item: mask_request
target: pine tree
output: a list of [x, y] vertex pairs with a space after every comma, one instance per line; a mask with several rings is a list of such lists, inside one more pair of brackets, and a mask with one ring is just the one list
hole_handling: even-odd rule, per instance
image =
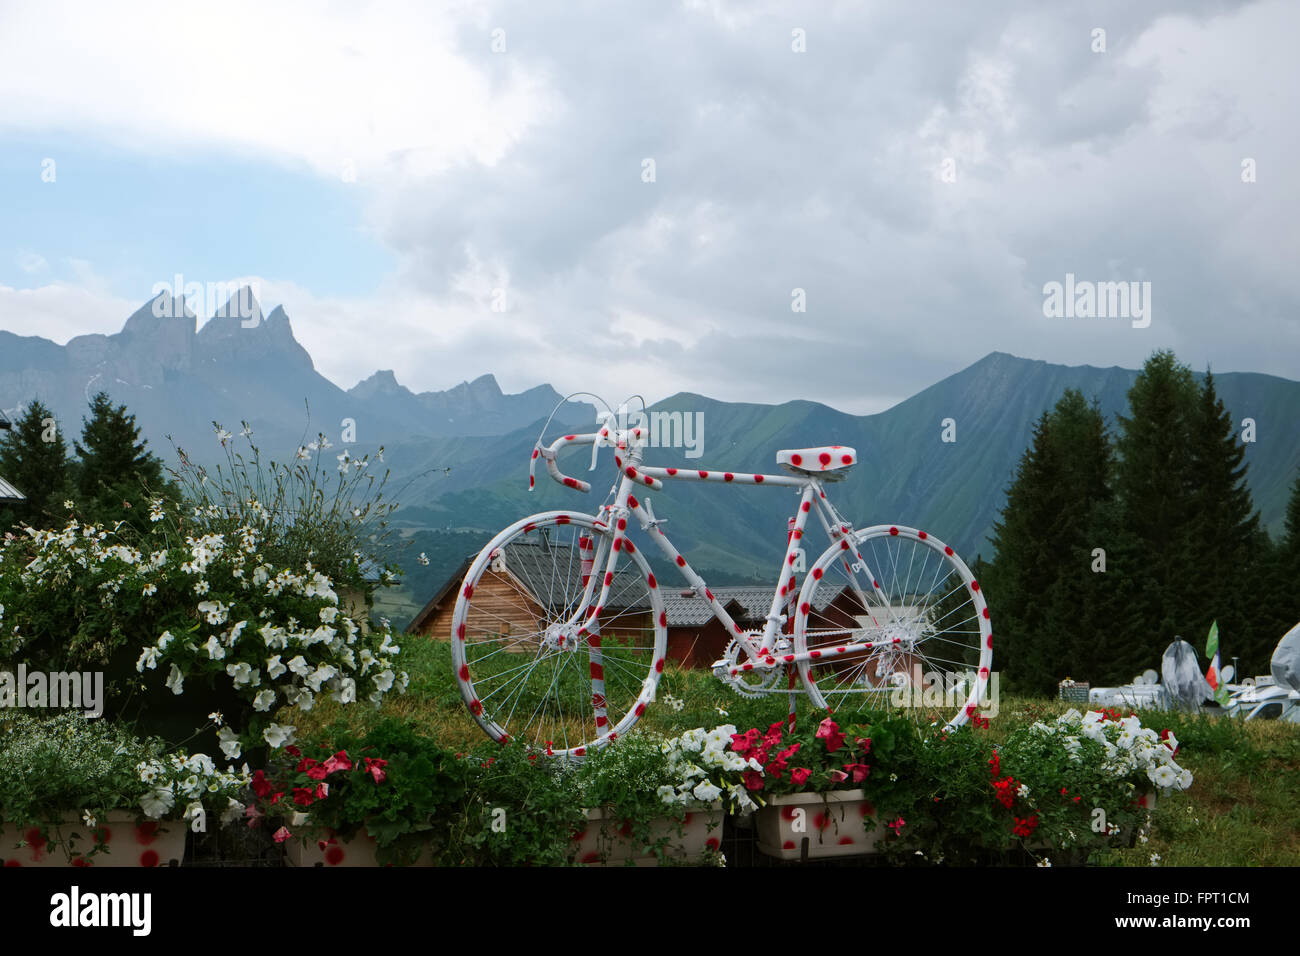
[[1195, 592], [1204, 570], [1203, 556], [1191, 552], [1191, 533], [1193, 513], [1192, 494], [1195, 480], [1191, 448], [1192, 426], [1197, 414], [1197, 389], [1190, 369], [1179, 363], [1171, 351], [1158, 351], [1148, 359], [1129, 392], [1129, 417], [1119, 416], [1116, 492], [1120, 503], [1119, 520], [1137, 546], [1130, 571], [1140, 583], [1135, 596], [1140, 605], [1135, 609], [1145, 623], [1142, 654], [1156, 658], [1177, 634], [1194, 644], [1198, 635], [1205, 633], [1198, 621]]
[[26, 496], [26, 501], [0, 506], [0, 525], [6, 528], [19, 523], [45, 528], [62, 523], [61, 517], [65, 512], [60, 505], [67, 492], [68, 463], [66, 446], [57, 423], [49, 409], [39, 401], [33, 401], [11, 430], [0, 432], [0, 474]]
[[92, 400], [90, 420], [84, 420], [81, 440], [74, 445], [80, 460], [78, 487], [81, 507], [88, 520], [109, 524], [126, 521], [143, 530], [148, 526], [148, 504], [152, 497], [175, 494], [173, 487], [164, 481], [161, 461], [147, 451], [147, 441], [142, 439], [133, 414], [128, 414], [125, 405], [114, 407], [108, 395], [102, 391]]
[[996, 609], [1007, 677], [1017, 688], [1050, 694], [1061, 677], [1083, 678], [1096, 669], [1106, 640], [1107, 580], [1092, 570], [1094, 548], [1101, 547], [1096, 516], [1111, 500], [1113, 452], [1105, 422], [1096, 403], [1089, 405], [1080, 392], [1068, 389], [1050, 413], [1045, 413], [1035, 425], [1033, 443], [1023, 456], [994, 537], [996, 552], [986, 583], [991, 605]]
[[1239, 441], [1231, 416], [1216, 392], [1213, 375], [1208, 370], [1200, 390], [1191, 436], [1191, 513], [1186, 546], [1189, 557], [1208, 573], [1197, 575], [1196, 586], [1190, 593], [1190, 617], [1187, 626], [1194, 637], [1204, 635], [1216, 619], [1224, 649], [1233, 648], [1242, 659], [1254, 662], [1271, 651], [1263, 622], [1260, 587], [1270, 572], [1270, 550], [1265, 540], [1246, 480], [1245, 445]]

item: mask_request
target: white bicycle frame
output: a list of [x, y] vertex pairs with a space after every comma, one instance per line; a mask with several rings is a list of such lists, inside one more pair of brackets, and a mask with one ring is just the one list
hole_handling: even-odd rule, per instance
[[[598, 552], [583, 558], [584, 594], [570, 623], [579, 625], [578, 636], [588, 633], [587, 621], [598, 616], [609, 599], [618, 552], [635, 548], [626, 535], [627, 518], [634, 517], [673, 564], [696, 596], [703, 595], [714, 614], [743, 650], [748, 660], [718, 676], [735, 677], [741, 673], [857, 654], [874, 653], [901, 643], [900, 637], [883, 640], [848, 640], [844, 644], [798, 654], [786, 648], [778, 654], [777, 646], [796, 600], [794, 567], [809, 516], [815, 510], [831, 542], [838, 542], [857, 559], [852, 565], [845, 561], [846, 570], [863, 608], [872, 609], [866, 594], [874, 593], [883, 609], [891, 605], [862, 555], [851, 542], [854, 529], [844, 521], [826, 496], [821, 479], [814, 476], [772, 475], [698, 469], [642, 467], [642, 453], [647, 443], [640, 428], [611, 432], [608, 424], [596, 433], [563, 435], [548, 447], [536, 444], [530, 465], [530, 489], [534, 487], [533, 467], [539, 458], [545, 462], [549, 475], [563, 486], [589, 493], [590, 483], [563, 474], [556, 464], [557, 454], [567, 446], [607, 444], [615, 448], [615, 460], [621, 474], [612, 505], [601, 506], [597, 527], [614, 527], [613, 541], [602, 536]], [[769, 486], [801, 489], [800, 504], [795, 514], [782, 567], [760, 639], [753, 641], [720, 603], [704, 581], [662, 531], [648, 501], [639, 501], [632, 493], [636, 485], [662, 491], [664, 481], [718, 482], [740, 486]], [[592, 603], [595, 579], [589, 569], [604, 566], [599, 597]], [[593, 696], [603, 701], [604, 686], [593, 679]], [[593, 645], [590, 652], [593, 664], [600, 665], [599, 646]], [[980, 674], [976, 696], [981, 693], [988, 674]], [[602, 727], [604, 714], [597, 710], [597, 723]], [[648, 583], [652, 589], [658, 586], [652, 573]], [[798, 609], [805, 618], [809, 608]]]

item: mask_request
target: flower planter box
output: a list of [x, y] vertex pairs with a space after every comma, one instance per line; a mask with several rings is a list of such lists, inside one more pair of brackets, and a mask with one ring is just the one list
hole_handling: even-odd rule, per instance
[[[377, 857], [375, 840], [363, 830], [350, 839], [341, 839], [328, 829], [305, 839], [295, 834], [284, 842], [286, 862], [293, 867], [378, 867], [393, 865], [380, 863]], [[410, 865], [428, 867], [433, 865], [432, 848], [426, 845], [417, 861]]]
[[1137, 798], [1138, 806], [1144, 808], [1149, 811], [1154, 811], [1156, 803], [1156, 791], [1151, 791]]
[[757, 847], [761, 853], [781, 859], [797, 860], [802, 858], [804, 838], [808, 840], [807, 855], [809, 859], [868, 855], [874, 853], [877, 842], [887, 835], [883, 827], [875, 824], [869, 818], [874, 809], [863, 797], [862, 789], [824, 793], [797, 793], [772, 798], [767, 805], [756, 812]]
[[[576, 860], [583, 865], [625, 865], [630, 858], [636, 866], [658, 866], [659, 860], [653, 853], [644, 853], [630, 838], [630, 827], [617, 825], [618, 811], [607, 809], [586, 809], [587, 827], [572, 837], [577, 845]], [[719, 849], [722, 834], [723, 812], [721, 803], [689, 808], [683, 821], [666, 817], [651, 823], [651, 841], [668, 840], [666, 855], [684, 861], [696, 861], [707, 849]]]
[[[112, 867], [147, 867], [180, 865], [185, 855], [187, 829], [183, 821], [150, 822], [138, 823], [133, 813], [111, 813], [93, 830], [80, 821], [58, 824], [62, 839], [78, 835], [72, 853], [62, 843], [50, 849], [47, 842], [55, 827], [29, 827], [20, 829], [11, 825], [0, 827], [0, 864], [6, 867], [56, 867], [79, 866]], [[98, 842], [105, 847], [93, 856], [85, 856]], [[18, 846], [23, 840], [28, 845]]]

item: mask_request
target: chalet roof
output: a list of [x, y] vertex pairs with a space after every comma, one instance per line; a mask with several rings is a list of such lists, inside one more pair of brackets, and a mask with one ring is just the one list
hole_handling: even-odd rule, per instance
[[[715, 597], [740, 625], [761, 626], [769, 612], [773, 591], [769, 586], [737, 586], [712, 589]], [[668, 627], [696, 627], [707, 623], [713, 616], [711, 605], [702, 596], [683, 597], [679, 591], [665, 589], [664, 598]], [[832, 584], [822, 583], [817, 586], [813, 602], [816, 609], [821, 610], [835, 597], [839, 589]]]
[[0, 477], [0, 501], [20, 501], [25, 500], [25, 495], [12, 485]]
[[[580, 560], [569, 545], [538, 540], [520, 539], [507, 546], [504, 561], [505, 568], [538, 602], [554, 607], [577, 602], [583, 591]], [[431, 599], [406, 628], [407, 634], [421, 631], [438, 611], [454, 602], [460, 586], [477, 554], [467, 556], [453, 574], [440, 586]], [[638, 575], [625, 562], [616, 573], [607, 607], [612, 608], [638, 607], [638, 601], [645, 602], [645, 586]]]

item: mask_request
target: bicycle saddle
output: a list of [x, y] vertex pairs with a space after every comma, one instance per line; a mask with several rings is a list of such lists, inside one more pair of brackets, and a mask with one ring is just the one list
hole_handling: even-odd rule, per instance
[[802, 449], [779, 450], [776, 456], [777, 464], [786, 470], [797, 474], [810, 475], [817, 474], [832, 480], [844, 477], [847, 469], [857, 462], [856, 450], [850, 447], [834, 445]]

